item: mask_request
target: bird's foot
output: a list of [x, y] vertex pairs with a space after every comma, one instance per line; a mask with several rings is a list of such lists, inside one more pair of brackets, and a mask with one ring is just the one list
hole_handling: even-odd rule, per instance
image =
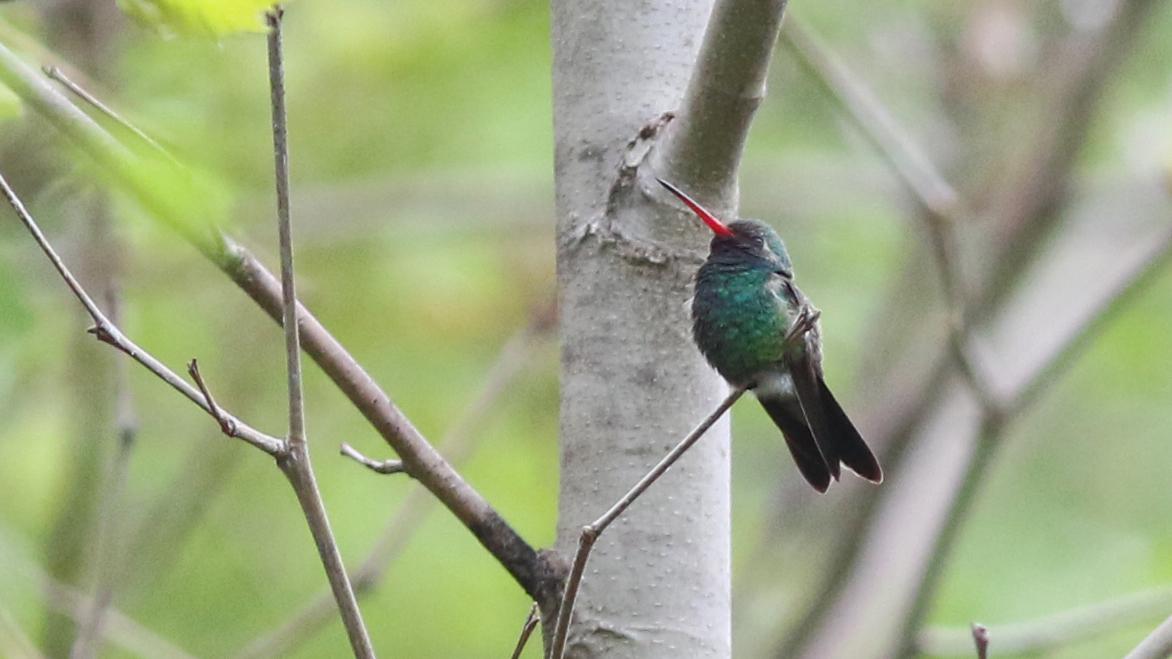
[[793, 343], [804, 337], [808, 332], [812, 330], [820, 317], [821, 311], [807, 304], [803, 306], [797, 317], [792, 324], [788, 332], [785, 340], [787, 344]]

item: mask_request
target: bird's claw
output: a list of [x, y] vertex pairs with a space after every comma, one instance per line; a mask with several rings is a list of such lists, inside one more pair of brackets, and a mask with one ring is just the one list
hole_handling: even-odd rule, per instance
[[796, 341], [812, 330], [820, 317], [821, 311], [808, 305], [804, 305], [792, 324], [790, 329], [786, 337], [786, 342], [791, 343]]

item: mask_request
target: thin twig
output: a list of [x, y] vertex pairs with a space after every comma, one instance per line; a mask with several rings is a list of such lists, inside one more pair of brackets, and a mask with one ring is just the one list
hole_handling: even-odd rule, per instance
[[534, 602], [524, 623], [514, 650], [510, 659], [519, 659], [532, 633], [536, 626], [540, 621], [540, 616], [538, 603]]
[[971, 628], [971, 635], [977, 654], [977, 659], [987, 659], [990, 637], [988, 629], [983, 625], [976, 623], [972, 623]]
[[346, 619], [346, 604], [337, 591], [343, 583], [355, 613], [357, 605], [345, 574], [337, 548], [333, 541], [316, 486], [311, 479], [306, 479], [304, 470], [308, 471], [307, 453], [288, 460], [293, 449], [287, 449], [284, 441], [261, 433], [221, 409], [217, 416], [202, 392], [195, 389], [123, 335], [119, 328], [109, 321], [77, 281], [55, 252], [6, 180], [0, 175], [0, 189], [21, 220], [74, 294], [94, 320], [96, 326], [90, 331], [103, 341], [121, 350], [151, 371], [219, 421], [226, 417], [232, 420], [233, 435], [276, 457], [292, 484], [311, 528], [336, 594], [349, 632], [352, 624], [356, 624], [355, 632], [361, 632], [361, 638], [366, 640], [365, 647], [351, 639], [355, 653], [363, 658], [374, 656], [360, 618]]
[[379, 460], [375, 460], [366, 456], [347, 443], [342, 443], [340, 447], [340, 452], [342, 455], [350, 458], [356, 462], [379, 474], [393, 474], [404, 473], [405, 469], [402, 461], [393, 459]]
[[[533, 341], [552, 329], [544, 310], [538, 310], [528, 326], [515, 333], [503, 346], [495, 362], [486, 374], [480, 391], [439, 444], [452, 464], [459, 467], [472, 456], [478, 439], [483, 437], [484, 422], [490, 414], [498, 408], [497, 403], [509, 390], [516, 378], [533, 358]], [[393, 561], [400, 555], [438, 501], [423, 486], [414, 486], [386, 525], [380, 537], [360, 566], [353, 572], [352, 579], [356, 593], [360, 598], [374, 590]], [[294, 614], [287, 616], [279, 627], [251, 641], [236, 655], [238, 659], [252, 659], [288, 656], [333, 617], [336, 605], [330, 593], [324, 592], [315, 597]]]
[[[1172, 585], [1128, 595], [1027, 621], [991, 626], [991, 635], [996, 639], [998, 652], [1004, 654], [1043, 654], [1091, 637], [1130, 627], [1165, 615], [1172, 607]], [[919, 654], [937, 656], [956, 656], [967, 655], [972, 643], [971, 629], [930, 627], [920, 631], [917, 637], [916, 649]]]
[[599, 518], [584, 527], [579, 538], [579, 544], [570, 573], [566, 581], [557, 616], [549, 656], [553, 659], [562, 659], [565, 650], [569, 625], [576, 597], [590, 552], [600, 534], [681, 457], [747, 390], [743, 387], [737, 387], [703, 420], [690, 432], [633, 487]]
[[[563, 659], [571, 616], [586, 564], [593, 547], [601, 533], [678, 460], [747, 390], [743, 385], [734, 388], [718, 406], [674, 447], [633, 487], [599, 518], [582, 529], [577, 552], [565, 583], [552, 636], [549, 655], [551, 659]], [[783, 342], [783, 350], [787, 350], [814, 328], [821, 315], [821, 311], [811, 306], [805, 306], [789, 328]]]
[[[64, 264], [4, 177], [0, 174], [0, 190], [8, 202], [74, 295], [82, 305], [95, 323], [88, 331], [102, 341], [125, 353], [209, 414], [211, 410], [201, 393], [123, 334], [120, 329], [109, 320]], [[282, 440], [265, 434], [246, 424], [227, 412], [221, 412], [232, 419], [235, 427], [232, 436], [242, 440], [275, 457], [284, 452], [284, 444]]]
[[305, 424], [298, 323], [296, 317], [296, 297], [289, 188], [289, 162], [282, 31], [283, 10], [278, 4], [267, 15], [268, 27], [268, 60], [271, 91], [272, 121], [281, 278], [283, 297], [283, 325], [285, 338], [288, 386], [289, 444], [302, 450], [307, 442]]
[[42, 70], [46, 76], [62, 85], [62, 86], [116, 124], [122, 129], [133, 135], [159, 154], [174, 160], [170, 153], [164, 147], [151, 137], [147, 133], [131, 123], [105, 103], [89, 92], [76, 82], [67, 76], [60, 67], [51, 64], [42, 66]]
[[[512, 528], [477, 490], [470, 486], [425, 438], [363, 367], [302, 304], [296, 305], [302, 347], [386, 441], [420, 483], [433, 493], [499, 562], [531, 597], [540, 601], [552, 594], [559, 582], [556, 569]], [[115, 175], [153, 216], [192, 244], [279, 324], [284, 316], [280, 281], [246, 248], [219, 230], [195, 231], [174, 206], [161, 201], [134, 168], [140, 164], [135, 155], [30, 68], [6, 46], [0, 42], [0, 79], [33, 109]]]
[[1172, 655], [1172, 617], [1169, 617], [1144, 639], [1139, 645], [1126, 655], [1125, 659], [1165, 659]]
[[282, 35], [283, 8], [276, 4], [266, 16], [268, 24], [268, 66], [270, 79], [278, 226], [282, 280], [283, 322], [287, 363], [289, 428], [286, 444], [288, 451], [278, 462], [297, 495], [323, 564], [354, 654], [364, 659], [374, 657], [374, 651], [326, 513], [311, 464], [305, 425], [299, 330], [297, 315], [289, 190], [289, 163]]
[[210, 391], [199, 369], [198, 362], [195, 358], [188, 363], [188, 373], [196, 384], [204, 398], [212, 416], [219, 424], [222, 432], [227, 435], [232, 436], [234, 429], [234, 423], [232, 419], [222, 413]]

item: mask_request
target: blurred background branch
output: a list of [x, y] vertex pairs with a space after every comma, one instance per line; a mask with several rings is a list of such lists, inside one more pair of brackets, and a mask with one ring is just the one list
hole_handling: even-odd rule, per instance
[[[996, 649], [998, 653], [1015, 654], [1040, 653], [1075, 644], [1090, 637], [1129, 627], [1158, 618], [1172, 606], [1172, 587], [1161, 587], [1031, 620], [987, 626], [990, 637], [996, 640]], [[970, 629], [929, 627], [920, 631], [917, 641], [917, 651], [927, 655], [963, 657], [971, 655], [972, 633]]]
[[1172, 617], [1169, 617], [1148, 636], [1131, 652], [1127, 654], [1126, 659], [1157, 659], [1168, 656], [1172, 651]]

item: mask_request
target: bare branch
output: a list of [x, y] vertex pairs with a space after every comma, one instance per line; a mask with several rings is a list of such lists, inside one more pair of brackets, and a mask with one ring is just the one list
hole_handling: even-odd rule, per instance
[[286, 445], [288, 450], [278, 461], [297, 495], [310, 529], [345, 626], [352, 650], [357, 657], [374, 659], [374, 651], [328, 519], [311, 464], [305, 424], [300, 345], [297, 311], [291, 218], [289, 199], [289, 163], [282, 32], [283, 9], [276, 4], [266, 16], [268, 25], [268, 65], [270, 78], [278, 226], [282, 280], [283, 326], [285, 338], [288, 391], [289, 430]]
[[523, 625], [518, 641], [512, 654], [510, 659], [519, 659], [534, 629], [540, 621], [540, 616], [538, 603], [534, 602]]
[[169, 152], [145, 132], [131, 123], [110, 107], [70, 78], [60, 67], [51, 64], [43, 66], [42, 70], [46, 76], [62, 85], [66, 89], [116, 124], [122, 129], [133, 135], [158, 153], [174, 160]]
[[[366, 371], [310, 312], [299, 303], [298, 310], [302, 347], [318, 364], [387, 442], [403, 462], [407, 471], [438, 498], [476, 537], [487, 550], [503, 565], [530, 596], [541, 601], [541, 594], [555, 588], [556, 580], [542, 563], [536, 551], [505, 522], [484, 497], [463, 479], [423, 436]], [[278, 282], [249, 251], [225, 238], [226, 248], [222, 259], [212, 259], [273, 318], [281, 318], [280, 289]]]
[[296, 299], [289, 192], [289, 163], [282, 37], [282, 24], [283, 10], [278, 4], [267, 15], [268, 27], [268, 60], [271, 95], [278, 229], [282, 288], [283, 326], [286, 339], [286, 361], [288, 374], [289, 422], [289, 447], [304, 450], [306, 440], [298, 324], [296, 320]]
[[[556, 589], [559, 578], [556, 567], [549, 565], [532, 546], [517, 534], [478, 491], [471, 487], [431, 445], [356, 360], [300, 302], [296, 309], [301, 345], [404, 462], [408, 470], [460, 520], [532, 598], [541, 601]], [[219, 231], [193, 231], [175, 210], [157, 202], [139, 180], [128, 173], [135, 156], [0, 43], [0, 80], [97, 161], [108, 167], [162, 224], [171, 227], [227, 275], [272, 318], [281, 323], [283, 311], [281, 284], [249, 250]]]
[[564, 588], [554, 629], [549, 656], [553, 659], [562, 659], [565, 651], [569, 625], [576, 597], [589, 555], [598, 537], [612, 523], [686, 452], [747, 390], [743, 387], [737, 387], [703, 420], [690, 432], [633, 487], [599, 518], [582, 529], [577, 552]]
[[[506, 342], [495, 362], [486, 375], [479, 393], [447, 433], [441, 445], [453, 465], [463, 464], [472, 454], [486, 419], [533, 356], [533, 343], [536, 338], [549, 332], [551, 325], [547, 309], [539, 309], [528, 327], [519, 331]], [[361, 597], [373, 591], [390, 565], [402, 552], [438, 501], [427, 489], [416, 485], [404, 499], [395, 515], [389, 520], [379, 539], [353, 575], [352, 580], [357, 595]], [[237, 654], [238, 659], [286, 656], [323, 626], [334, 614], [337, 607], [328, 591], [315, 597], [296, 613], [288, 616], [280, 627], [252, 641]]]
[[[1035, 654], [1044, 653], [1089, 638], [1132, 626], [1164, 615], [1172, 605], [1172, 587], [1165, 586], [1078, 608], [1028, 621], [991, 626], [990, 635], [996, 639], [998, 652], [1006, 654]], [[920, 654], [939, 656], [958, 656], [967, 654], [972, 644], [971, 629], [928, 628], [918, 632], [916, 648]]]
[[[325, 536], [329, 534], [328, 523], [321, 508], [320, 498], [311, 480], [307, 482], [298, 470], [310, 468], [306, 458], [290, 461], [286, 458], [291, 454], [282, 440], [263, 434], [213, 405], [212, 400], [205, 392], [196, 390], [127, 338], [102, 312], [73, 276], [50, 245], [29, 213], [4, 178], [0, 175], [0, 188], [7, 200], [65, 282], [95, 322], [95, 327], [89, 330], [103, 341], [121, 350], [217, 419], [222, 428], [231, 428], [233, 437], [237, 437], [276, 457], [292, 484], [312, 529], [329, 573], [331, 566], [345, 581], [345, 575], [337, 549], [333, 545], [334, 565], [330, 564]], [[367, 640], [367, 653], [363, 654], [355, 647], [356, 655], [374, 657]], [[332, 545], [332, 537], [327, 541]]]
[[1169, 617], [1124, 658], [1127, 659], [1164, 659], [1172, 654], [1172, 617]]
[[729, 206], [735, 197], [736, 175], [752, 117], [764, 97], [768, 67], [772, 57], [787, 0], [716, 0], [680, 110], [668, 128], [666, 140], [659, 151], [655, 171], [661, 176], [698, 193], [700, 197], [722, 200]]
[[[106, 317], [64, 264], [4, 177], [0, 174], [0, 189], [6, 199], [69, 288], [96, 324], [88, 331], [102, 341], [111, 345], [129, 356], [208, 413], [212, 413], [201, 393], [128, 338]], [[232, 435], [275, 457], [284, 451], [282, 440], [262, 433], [229, 414], [221, 412], [235, 423], [235, 431]]]
[[393, 474], [404, 473], [405, 469], [402, 461], [393, 459], [379, 460], [375, 460], [364, 455], [356, 449], [346, 443], [342, 443], [339, 451], [342, 455], [350, 458], [356, 462], [379, 474]]
[[210, 413], [220, 426], [222, 432], [227, 435], [231, 436], [235, 429], [235, 423], [231, 418], [222, 413], [210, 391], [199, 369], [197, 359], [192, 359], [188, 365], [188, 372], [198, 387], [210, 411]]

